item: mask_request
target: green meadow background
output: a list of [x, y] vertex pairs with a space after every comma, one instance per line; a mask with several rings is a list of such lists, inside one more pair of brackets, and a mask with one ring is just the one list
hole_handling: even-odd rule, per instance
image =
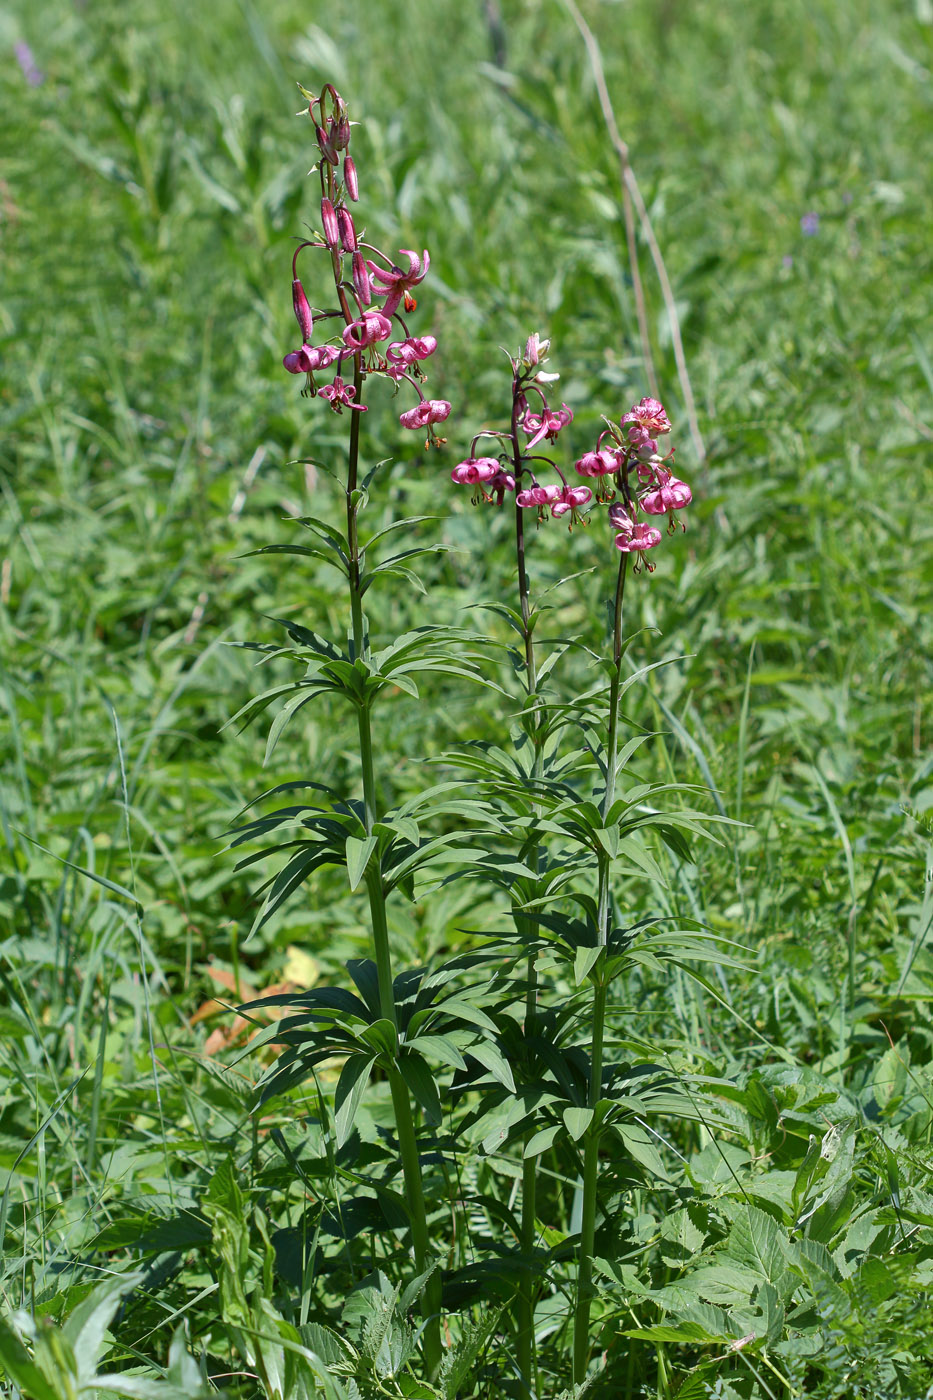
[[[181, 1319], [194, 1355], [225, 1356], [223, 1300], [203, 1223], [174, 1235], [224, 1161], [281, 1224], [289, 1167], [247, 1113], [251, 1060], [227, 1073], [204, 1045], [230, 1014], [191, 1019], [213, 994], [274, 985], [299, 968], [328, 981], [365, 945], [361, 903], [335, 871], [249, 939], [265, 865], [238, 871], [226, 837], [241, 808], [272, 784], [307, 775], [352, 792], [358, 776], [352, 729], [340, 707], [304, 711], [263, 769], [264, 724], [240, 732], [224, 723], [279, 672], [230, 643], [274, 638], [270, 617], [293, 617], [337, 638], [346, 622], [326, 569], [248, 550], [295, 537], [288, 516], [339, 510], [334, 482], [304, 457], [341, 469], [346, 428], [280, 367], [297, 342], [290, 296], [292, 238], [318, 219], [312, 144], [296, 86], [332, 81], [350, 103], [366, 236], [388, 250], [429, 248], [432, 264], [412, 327], [438, 336], [429, 393], [453, 402], [444, 454], [426, 454], [380, 385], [365, 419], [367, 460], [388, 459], [375, 516], [436, 515], [420, 532], [451, 547], [421, 570], [428, 596], [404, 585], [373, 606], [375, 632], [437, 620], [496, 630], [478, 604], [514, 588], [509, 514], [474, 508], [448, 477], [477, 427], [506, 417], [509, 352], [535, 330], [551, 336], [562, 396], [574, 410], [567, 457], [588, 449], [601, 423], [647, 393], [613, 156], [580, 34], [560, 0], [369, 0], [354, 5], [44, 0], [0, 9], [0, 1168], [3, 1307], [62, 1323], [103, 1276], [144, 1269], [100, 1367], [158, 1378]], [[794, 1092], [771, 1081], [749, 1166], [787, 1172], [829, 1123], [853, 1123], [844, 1196], [850, 1220], [901, 1221], [879, 1262], [892, 1286], [826, 1309], [820, 1361], [787, 1356], [759, 1384], [736, 1360], [710, 1395], [926, 1396], [933, 1268], [933, 1016], [933, 752], [931, 742], [933, 339], [930, 328], [933, 9], [928, 0], [583, 0], [675, 294], [706, 459], [691, 441], [663, 302], [645, 242], [639, 248], [654, 354], [681, 474], [695, 489], [686, 533], [666, 542], [626, 600], [638, 664], [672, 660], [626, 698], [628, 721], [656, 732], [645, 772], [697, 784], [700, 804], [745, 823], [669, 873], [652, 906], [695, 917], [743, 946], [748, 969], [719, 977], [716, 998], [680, 982], [645, 989], [638, 1032], [693, 1044], [723, 1076], [795, 1066]], [[424, 785], [423, 758], [508, 732], [509, 711], [492, 693], [436, 683], [419, 703], [399, 696], [380, 731], [383, 797], [394, 800]], [[601, 647], [615, 559], [604, 517], [584, 529], [542, 528], [530, 543], [534, 590], [565, 577], [548, 630]], [[393, 910], [399, 958], [423, 960], [497, 912], [455, 885], [434, 903]], [[637, 1361], [606, 1395], [675, 1396], [695, 1356], [677, 1340], [637, 1343]], [[44, 79], [31, 86], [13, 52], [25, 40]], [[566, 686], [585, 682], [584, 662], [570, 658]], [[229, 1379], [229, 1394], [259, 1395], [248, 1380]]]

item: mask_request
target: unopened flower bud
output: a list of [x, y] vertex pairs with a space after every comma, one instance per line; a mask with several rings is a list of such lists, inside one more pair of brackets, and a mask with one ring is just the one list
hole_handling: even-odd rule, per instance
[[338, 155], [331, 139], [323, 127], [317, 125], [316, 130], [317, 141], [322, 155], [331, 165], [337, 165], [338, 161]]
[[324, 196], [321, 203], [321, 214], [325, 241], [329, 247], [335, 248], [340, 241], [340, 233], [336, 213], [330, 199]]
[[302, 337], [305, 342], [310, 342], [313, 328], [313, 316], [300, 280], [295, 278], [292, 285], [293, 295], [293, 304], [295, 315], [302, 333]]
[[357, 243], [354, 225], [352, 217], [347, 209], [342, 206], [337, 210], [337, 216], [342, 247], [348, 253], [353, 253], [357, 251]]
[[550, 344], [550, 339], [542, 340], [537, 332], [528, 338], [526, 344], [523, 363], [528, 368], [533, 368], [543, 359], [547, 356]]
[[362, 305], [369, 306], [372, 299], [372, 287], [370, 275], [363, 254], [357, 251], [352, 254], [352, 278], [355, 291]]
[[343, 170], [346, 187], [351, 200], [355, 202], [359, 201], [359, 192], [358, 179], [355, 165], [351, 157], [347, 155], [344, 160]]
[[330, 135], [333, 146], [338, 151], [345, 150], [349, 145], [351, 133], [350, 121], [343, 115], [332, 123]]

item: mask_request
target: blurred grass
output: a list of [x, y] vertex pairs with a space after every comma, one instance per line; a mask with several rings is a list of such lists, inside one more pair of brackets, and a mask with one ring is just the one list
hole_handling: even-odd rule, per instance
[[[202, 968], [239, 957], [258, 985], [277, 980], [288, 944], [304, 944], [330, 973], [356, 948], [359, 908], [336, 878], [238, 953], [254, 905], [251, 884], [233, 870], [220, 838], [238, 809], [272, 782], [311, 770], [349, 788], [355, 778], [343, 717], [321, 709], [276, 750], [275, 778], [260, 772], [261, 736], [220, 727], [260, 683], [247, 656], [226, 643], [262, 633], [259, 615], [309, 614], [321, 632], [342, 626], [326, 573], [238, 555], [287, 536], [294, 511], [334, 507], [328, 479], [288, 464], [343, 453], [341, 425], [301, 398], [280, 356], [291, 347], [290, 248], [304, 221], [316, 218], [295, 84], [332, 80], [351, 102], [364, 215], [371, 239], [395, 247], [429, 247], [433, 274], [421, 290], [418, 327], [441, 341], [431, 391], [453, 400], [447, 468], [478, 425], [502, 419], [506, 362], [498, 347], [514, 348], [535, 328], [553, 336], [575, 453], [645, 390], [613, 163], [577, 32], [559, 0], [332, 9], [323, 28], [294, 2], [218, 4], [205, 16], [179, 4], [14, 5], [0, 16], [0, 724], [5, 1097], [0, 1157], [25, 1205], [5, 1289], [53, 1298], [61, 1271], [114, 1196], [183, 1188], [185, 1154], [202, 1155], [245, 1121], [245, 1105], [228, 1083], [161, 1041], [199, 1047], [185, 1020], [213, 989]], [[930, 334], [933, 25], [925, 4], [780, 0], [761, 6], [681, 0], [588, 5], [615, 104], [673, 281], [709, 463], [692, 460], [664, 312], [648, 259], [641, 258], [664, 401], [696, 500], [687, 532], [660, 552], [658, 573], [629, 592], [629, 624], [658, 628], [641, 645], [643, 658], [688, 657], [632, 697], [632, 718], [667, 735], [653, 750], [656, 770], [715, 786], [717, 800], [749, 827], [704, 863], [672, 872], [671, 901], [751, 946], [757, 974], [729, 993], [773, 1041], [830, 1068], [853, 945], [860, 1020], [853, 1041], [878, 1053], [880, 1016], [907, 1016], [902, 995], [911, 941], [919, 947], [933, 786], [930, 748]], [[425, 570], [434, 618], [510, 588], [510, 526], [449, 489], [446, 466], [422, 460], [376, 392], [367, 418], [371, 458], [396, 457], [377, 510], [444, 515], [443, 538], [459, 551]], [[507, 716], [472, 697], [431, 691], [430, 717], [401, 699], [385, 722], [389, 780], [403, 793], [419, 784], [423, 751], [502, 733]], [[565, 586], [552, 629], [597, 644], [609, 540], [595, 522], [590, 531], [543, 530], [531, 546], [540, 587], [581, 568], [597, 571]], [[451, 937], [465, 911], [397, 911], [395, 937], [416, 958]], [[714, 1011], [684, 992], [683, 1026], [748, 1059]], [[422, 617], [420, 597], [396, 597], [375, 625], [399, 627]], [[12, 55], [26, 39], [46, 80], [31, 88]], [[74, 867], [127, 887], [144, 911]], [[663, 1024], [668, 1004], [660, 987], [644, 1005]], [[178, 1166], [147, 1166], [164, 1151], [161, 1118]]]

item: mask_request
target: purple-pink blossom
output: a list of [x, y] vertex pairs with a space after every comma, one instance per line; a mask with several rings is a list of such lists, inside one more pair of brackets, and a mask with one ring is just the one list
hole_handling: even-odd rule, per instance
[[359, 190], [358, 179], [355, 164], [350, 156], [346, 155], [344, 159], [344, 163], [343, 170], [346, 187], [351, 200], [355, 202], [359, 201]]
[[591, 501], [593, 494], [592, 490], [585, 486], [571, 487], [565, 485], [558, 500], [551, 505], [551, 513], [554, 518], [559, 518], [569, 512], [573, 512], [585, 506]]
[[451, 411], [451, 404], [444, 400], [421, 400], [417, 405], [401, 414], [399, 420], [402, 426], [408, 429], [418, 429], [446, 419]]
[[659, 515], [684, 508], [691, 503], [692, 495], [690, 487], [682, 481], [671, 476], [668, 481], [643, 497], [640, 504], [648, 514]]
[[552, 442], [562, 428], [572, 421], [573, 413], [565, 403], [560, 410], [543, 409], [539, 415], [529, 410], [525, 413], [521, 426], [525, 432], [531, 435], [527, 447], [529, 451], [546, 436]]
[[343, 341], [349, 349], [355, 351], [360, 350], [376, 342], [387, 339], [392, 331], [391, 320], [380, 311], [372, 310], [365, 312], [361, 318], [347, 326], [343, 332]]
[[575, 462], [575, 469], [579, 474], [590, 477], [606, 475], [618, 471], [623, 464], [624, 455], [613, 449], [603, 449], [596, 451], [588, 452]]
[[331, 408], [339, 414], [344, 406], [359, 411], [366, 411], [366, 406], [352, 402], [356, 394], [356, 389], [355, 385], [346, 386], [338, 374], [331, 385], [319, 389], [319, 395], [329, 401]]
[[14, 46], [14, 55], [25, 79], [31, 87], [37, 87], [44, 82], [45, 76], [36, 63], [32, 50], [26, 41], [18, 41]]
[[352, 254], [352, 278], [354, 289], [362, 306], [369, 306], [372, 299], [372, 289], [371, 280], [364, 256], [361, 252], [357, 251]]
[[340, 352], [336, 347], [325, 345], [314, 347], [305, 343], [299, 350], [286, 355], [283, 360], [284, 368], [291, 373], [309, 373], [329, 367], [338, 357]]
[[496, 459], [484, 457], [482, 458], [469, 458], [459, 463], [451, 472], [451, 479], [458, 484], [475, 484], [490, 481], [500, 473], [500, 464]]
[[632, 423], [644, 430], [650, 436], [669, 433], [671, 429], [671, 424], [662, 404], [656, 399], [649, 397], [645, 397], [622, 417], [621, 424]]
[[554, 484], [544, 486], [538, 485], [519, 491], [516, 497], [516, 504], [523, 508], [537, 508], [550, 505], [561, 498], [561, 487]]
[[639, 552], [651, 549], [661, 542], [662, 536], [660, 530], [643, 522], [633, 522], [628, 520], [625, 527], [615, 537], [615, 545], [622, 553]]
[[406, 272], [396, 265], [387, 270], [381, 268], [370, 260], [367, 264], [372, 274], [374, 283], [381, 283], [381, 286], [374, 286], [375, 295], [385, 295], [386, 299], [383, 308], [385, 315], [392, 315], [404, 299], [408, 310], [414, 309], [414, 299], [411, 295], [411, 289], [422, 281], [427, 274], [430, 264], [430, 258], [426, 249], [420, 257], [415, 251], [403, 249], [399, 251], [409, 259], [409, 267]]
[[435, 337], [428, 335], [423, 337], [408, 337], [402, 342], [394, 342], [387, 348], [386, 357], [391, 364], [399, 366], [412, 364], [427, 358], [437, 350], [437, 341]]

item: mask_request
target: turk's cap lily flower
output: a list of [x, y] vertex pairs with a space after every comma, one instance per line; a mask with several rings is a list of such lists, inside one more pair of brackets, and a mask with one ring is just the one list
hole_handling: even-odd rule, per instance
[[500, 472], [500, 463], [495, 459], [485, 457], [483, 458], [469, 458], [459, 463], [451, 472], [451, 479], [458, 484], [473, 484], [492, 481]]
[[579, 474], [591, 477], [606, 475], [619, 471], [624, 459], [623, 455], [613, 449], [602, 449], [597, 451], [588, 452], [575, 462], [575, 469]]
[[628, 521], [627, 528], [622, 529], [615, 537], [615, 547], [623, 553], [640, 552], [653, 548], [661, 542], [662, 536], [660, 530], [643, 522], [634, 522]]
[[529, 451], [545, 437], [551, 440], [555, 440], [558, 432], [572, 420], [573, 414], [567, 405], [563, 404], [560, 410], [544, 409], [539, 415], [530, 411], [525, 413], [521, 426], [525, 432], [531, 435], [527, 447]]
[[300, 349], [285, 356], [283, 360], [284, 368], [291, 373], [309, 373], [329, 367], [338, 358], [340, 351], [335, 347], [326, 345], [315, 347], [305, 343]]
[[384, 314], [392, 315], [403, 300], [413, 300], [410, 296], [411, 289], [422, 281], [429, 270], [430, 258], [426, 249], [421, 257], [415, 251], [403, 249], [399, 251], [409, 259], [409, 267], [406, 272], [395, 264], [390, 270], [381, 268], [370, 260], [367, 265], [372, 273], [376, 295], [385, 295], [386, 299], [383, 308]]
[[366, 411], [366, 406], [352, 402], [356, 394], [356, 387], [353, 385], [347, 386], [338, 374], [331, 385], [319, 389], [319, 395], [329, 401], [331, 407], [335, 412], [340, 413], [343, 406], [359, 411]]
[[293, 303], [294, 311], [304, 342], [310, 342], [313, 329], [313, 315], [300, 279], [295, 278], [292, 283]]
[[399, 420], [402, 426], [408, 429], [418, 429], [446, 419], [451, 411], [451, 404], [444, 400], [423, 400], [414, 407], [401, 414]]
[[654, 515], [660, 515], [686, 507], [692, 500], [692, 493], [689, 485], [671, 476], [668, 481], [643, 497], [640, 504], [647, 513]]
[[361, 318], [347, 326], [343, 333], [344, 344], [352, 351], [360, 350], [376, 342], [387, 339], [392, 330], [391, 320], [379, 311], [366, 311]]
[[589, 487], [583, 486], [574, 487], [564, 486], [559, 499], [551, 505], [551, 513], [554, 518], [559, 518], [569, 512], [574, 513], [579, 509], [587, 505], [592, 498], [593, 492]]
[[555, 484], [543, 486], [539, 485], [519, 491], [516, 497], [516, 504], [522, 508], [538, 508], [553, 504], [561, 499], [562, 488]]
[[399, 366], [410, 365], [427, 358], [437, 350], [437, 341], [435, 337], [428, 335], [423, 337], [408, 337], [402, 342], [392, 342], [386, 352], [386, 357], [391, 364]]
[[645, 397], [620, 419], [622, 424], [631, 423], [644, 430], [648, 436], [662, 435], [670, 432], [671, 426], [667, 413], [659, 401], [650, 397]]

